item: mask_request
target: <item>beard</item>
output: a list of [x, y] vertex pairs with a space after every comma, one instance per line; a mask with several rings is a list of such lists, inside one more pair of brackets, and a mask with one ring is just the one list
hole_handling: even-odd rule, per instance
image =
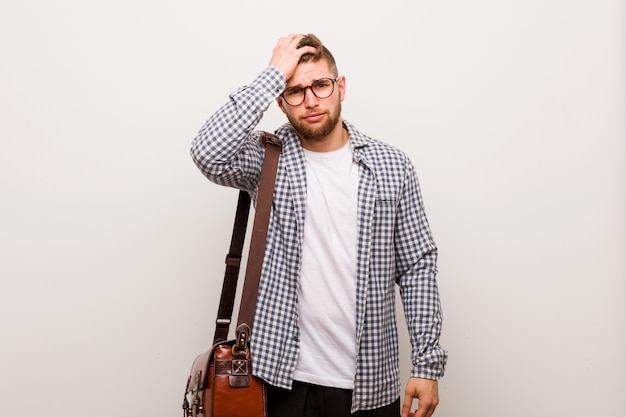
[[301, 139], [305, 141], [319, 141], [327, 137], [335, 128], [339, 122], [341, 111], [341, 102], [339, 102], [335, 108], [328, 113], [327, 112], [325, 118], [321, 124], [314, 124], [312, 125], [301, 120], [287, 115], [289, 121]]

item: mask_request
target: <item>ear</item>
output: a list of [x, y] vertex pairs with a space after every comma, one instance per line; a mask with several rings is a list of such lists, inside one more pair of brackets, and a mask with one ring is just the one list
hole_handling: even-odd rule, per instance
[[284, 108], [284, 105], [282, 97], [280, 97], [280, 96], [276, 98], [276, 101], [278, 105], [282, 112], [286, 114], [286, 112]]
[[339, 91], [340, 95], [340, 101], [343, 101], [345, 97], [346, 91], [346, 81], [345, 76], [341, 76], [337, 81], [337, 87]]

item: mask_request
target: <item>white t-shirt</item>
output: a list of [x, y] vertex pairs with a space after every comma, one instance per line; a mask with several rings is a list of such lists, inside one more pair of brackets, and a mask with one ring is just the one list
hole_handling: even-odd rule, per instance
[[349, 141], [344, 147], [336, 151], [320, 153], [305, 150], [307, 183], [307, 200], [298, 303], [300, 338], [300, 350], [294, 380], [325, 386], [348, 389], [353, 389], [356, 364], [356, 286], [357, 230], [358, 166], [353, 160], [352, 148]]

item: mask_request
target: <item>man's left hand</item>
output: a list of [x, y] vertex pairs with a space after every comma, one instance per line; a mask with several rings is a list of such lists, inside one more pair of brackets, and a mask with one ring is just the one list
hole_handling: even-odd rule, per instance
[[[433, 414], [439, 402], [438, 389], [438, 383], [436, 380], [432, 380], [419, 378], [410, 378], [405, 391], [405, 395], [402, 410], [402, 417], [431, 417]], [[418, 408], [413, 414], [411, 410], [412, 403], [414, 398], [418, 399]]]

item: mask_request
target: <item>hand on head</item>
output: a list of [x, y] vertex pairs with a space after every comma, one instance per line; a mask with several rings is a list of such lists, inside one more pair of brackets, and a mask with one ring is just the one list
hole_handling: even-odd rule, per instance
[[293, 74], [297, 66], [301, 56], [309, 53], [313, 54], [316, 52], [316, 48], [309, 46], [298, 47], [299, 43], [305, 35], [291, 34], [285, 37], [280, 38], [274, 49], [269, 65], [277, 67], [281, 71], [282, 71], [286, 79], [289, 80]]

